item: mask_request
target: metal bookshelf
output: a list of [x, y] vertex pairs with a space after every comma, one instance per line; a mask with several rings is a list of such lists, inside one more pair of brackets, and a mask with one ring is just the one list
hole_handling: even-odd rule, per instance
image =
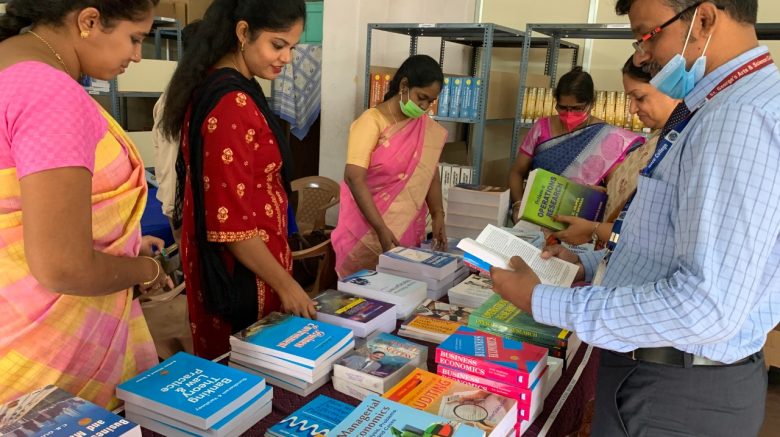
[[[486, 120], [487, 99], [493, 48], [525, 48], [524, 55], [531, 48], [549, 48], [552, 39], [546, 37], [526, 38], [525, 32], [491, 23], [447, 23], [425, 24], [394, 23], [390, 24], [370, 23], [367, 29], [367, 46], [366, 55], [364, 107], [368, 109], [370, 94], [370, 78], [372, 37], [374, 30], [409, 36], [409, 54], [414, 56], [417, 52], [419, 38], [433, 37], [441, 39], [439, 62], [445, 71], [445, 47], [447, 42], [472, 47], [470, 70], [469, 74], [481, 80], [482, 88], [478, 97], [476, 118], [433, 117], [439, 121], [462, 123], [469, 129], [473, 129], [472, 142], [468, 145], [471, 150], [473, 171], [472, 178], [473, 182], [479, 182], [482, 168], [483, 142], [486, 124], [499, 123], [518, 123], [521, 113], [517, 113], [515, 119]], [[579, 46], [559, 39], [556, 43], [556, 52], [562, 48], [574, 49], [575, 54], [573, 58], [576, 62]]]
[[[589, 39], [635, 40], [635, 36], [631, 33], [630, 25], [626, 23], [617, 24], [527, 24], [525, 35], [533, 36], [529, 40], [544, 38], [548, 40], [548, 53], [546, 58], [545, 73], [550, 76], [550, 86], [554, 88], [557, 78], [557, 68], [562, 38]], [[520, 77], [516, 112], [512, 138], [512, 145], [519, 144], [521, 130], [531, 126], [522, 122], [522, 113], [524, 90], [527, 81], [529, 48], [534, 47], [528, 43], [524, 42], [520, 67]], [[780, 23], [761, 23], [756, 25], [756, 32], [759, 40], [780, 40]], [[515, 147], [511, 149], [511, 160], [513, 163], [516, 156]], [[578, 53], [575, 52], [572, 58], [572, 66], [576, 65]], [[627, 43], [626, 54], [630, 53], [633, 48]], [[534, 33], [544, 35], [544, 37], [533, 37]]]

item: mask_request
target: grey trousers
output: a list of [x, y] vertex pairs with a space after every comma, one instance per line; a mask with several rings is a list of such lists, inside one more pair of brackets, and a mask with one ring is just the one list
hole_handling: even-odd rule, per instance
[[762, 351], [754, 355], [746, 362], [729, 366], [699, 366], [684, 368], [635, 361], [610, 351], [602, 351], [598, 376], [595, 413], [591, 436], [596, 437], [694, 437], [747, 437], [756, 436], [761, 429], [764, 417], [767, 387], [767, 374]]

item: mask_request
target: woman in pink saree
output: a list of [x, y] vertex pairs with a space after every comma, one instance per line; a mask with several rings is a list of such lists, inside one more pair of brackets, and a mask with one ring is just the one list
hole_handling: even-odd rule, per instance
[[424, 113], [438, 95], [443, 81], [442, 70], [435, 60], [425, 55], [415, 55], [406, 60], [395, 75], [383, 102], [363, 113], [351, 126], [344, 180], [341, 184], [341, 202], [338, 224], [332, 235], [332, 242], [336, 256], [336, 272], [342, 278], [362, 269], [374, 269], [380, 254], [396, 246], [416, 247], [420, 245], [425, 235], [427, 213], [430, 208], [435, 249], [447, 248], [440, 179], [438, 172], [438, 162], [447, 134], [446, 130]]

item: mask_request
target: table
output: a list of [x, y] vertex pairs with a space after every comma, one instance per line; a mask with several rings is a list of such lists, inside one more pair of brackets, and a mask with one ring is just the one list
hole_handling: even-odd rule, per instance
[[[583, 406], [595, 396], [596, 375], [598, 366], [599, 350], [583, 343], [570, 362], [559, 380], [546, 399], [542, 413], [523, 436], [534, 437], [538, 436], [561, 437], [566, 436], [579, 430], [583, 419]], [[285, 418], [320, 394], [326, 395], [353, 405], [359, 405], [358, 400], [336, 391], [330, 381], [318, 390], [306, 397], [301, 397], [274, 386], [272, 413], [250, 428], [243, 436], [262, 437], [267, 429]], [[436, 372], [435, 353], [437, 344], [413, 340], [428, 347], [428, 370]], [[143, 429], [143, 437], [155, 437], [159, 434]], [[566, 399], [561, 406], [555, 407], [565, 395]]]

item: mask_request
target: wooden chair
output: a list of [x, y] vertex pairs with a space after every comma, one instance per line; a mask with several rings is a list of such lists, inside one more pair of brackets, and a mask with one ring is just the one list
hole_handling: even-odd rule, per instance
[[295, 210], [296, 220], [299, 230], [302, 235], [306, 235], [315, 230], [326, 230], [325, 218], [327, 210], [339, 203], [339, 184], [333, 180], [322, 176], [309, 176], [292, 181], [291, 186], [293, 192], [297, 194], [297, 202]]
[[327, 278], [326, 270], [328, 267], [333, 268], [333, 252], [330, 237], [328, 239], [318, 244], [306, 249], [295, 251], [292, 254], [293, 261], [300, 261], [312, 258], [320, 258], [318, 261], [317, 270], [314, 282], [304, 287], [304, 289], [310, 297], [316, 297], [327, 285], [323, 284], [323, 279]]

